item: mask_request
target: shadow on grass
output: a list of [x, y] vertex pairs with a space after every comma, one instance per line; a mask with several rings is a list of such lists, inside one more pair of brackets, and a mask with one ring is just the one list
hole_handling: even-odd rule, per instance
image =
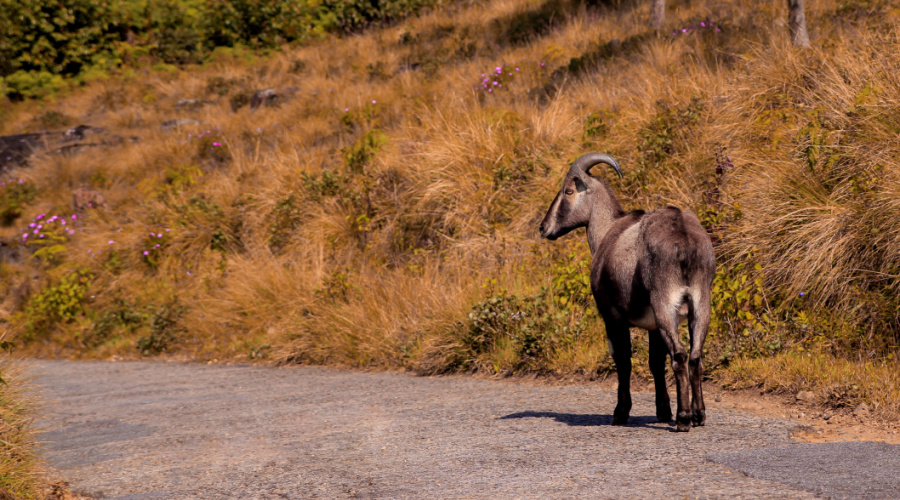
[[[548, 418], [570, 426], [612, 426], [613, 415], [581, 414], [577, 414], [550, 412], [546, 412], [524, 411], [503, 416], [499, 419], [543, 418]], [[662, 427], [656, 416], [632, 416], [629, 420], [627, 427], [642, 427], [663, 430], [670, 430], [674, 432], [674, 423], [670, 422], [662, 424], [669, 427]]]
[[516, 45], [524, 45], [544, 36], [554, 29], [568, 22], [569, 18], [580, 14], [580, 8], [584, 7], [598, 12], [609, 11], [629, 12], [638, 6], [640, 2], [633, 0], [549, 0], [535, 4], [529, 9], [515, 12], [505, 17], [494, 20], [490, 28], [496, 43]]

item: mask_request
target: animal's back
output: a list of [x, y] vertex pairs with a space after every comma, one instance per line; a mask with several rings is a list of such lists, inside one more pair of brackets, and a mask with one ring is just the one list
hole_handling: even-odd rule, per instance
[[709, 286], [715, 271], [715, 260], [711, 240], [695, 214], [672, 206], [668, 206], [645, 215], [641, 222], [641, 236], [643, 245], [647, 250], [644, 254], [642, 265], [642, 281], [649, 286], [653, 282], [658, 290], [662, 284], [665, 288]]

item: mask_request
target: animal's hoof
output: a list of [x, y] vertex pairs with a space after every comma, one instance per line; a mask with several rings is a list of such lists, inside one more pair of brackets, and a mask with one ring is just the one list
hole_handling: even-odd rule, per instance
[[667, 407], [657, 408], [656, 415], [659, 422], [666, 423], [670, 422], [672, 419], [672, 413], [671, 408]]
[[693, 427], [704, 426], [706, 418], [704, 410], [694, 410], [692, 420]]
[[627, 425], [629, 418], [629, 412], [622, 412], [618, 410], [614, 412], [613, 418], [612, 425]]
[[679, 412], [677, 416], [676, 423], [676, 430], [679, 432], [685, 432], [689, 431], [692, 424], [692, 414], [688, 412]]

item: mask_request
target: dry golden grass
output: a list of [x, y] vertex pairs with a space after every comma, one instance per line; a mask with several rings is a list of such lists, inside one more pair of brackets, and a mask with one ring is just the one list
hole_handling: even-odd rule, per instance
[[[503, 288], [518, 300], [559, 293], [553, 272], [588, 260], [580, 232], [554, 244], [538, 241], [536, 227], [569, 161], [591, 148], [618, 156], [628, 176], [612, 182], [627, 208], [655, 208], [670, 203], [701, 212], [719, 237], [720, 275], [741, 287], [761, 277], [767, 305], [721, 307], [723, 331], [711, 337], [711, 353], [732, 352], [731, 359], [815, 346], [843, 359], [894, 366], [889, 356], [900, 343], [896, 314], [900, 304], [898, 136], [900, 117], [898, 9], [884, 2], [868, 2], [877, 13], [832, 0], [808, 6], [813, 48], [799, 51], [789, 46], [783, 1], [672, 2], [670, 28], [705, 25], [696, 32], [657, 37], [646, 30], [647, 5], [624, 1], [594, 8], [577, 2], [506, 1], [452, 5], [398, 24], [250, 60], [233, 56], [171, 74], [144, 70], [98, 82], [52, 102], [15, 104], [0, 127], [5, 134], [27, 130], [44, 111], [53, 110], [140, 140], [135, 144], [66, 157], [47, 155], [11, 175], [34, 181], [40, 197], [19, 222], [0, 231], [4, 241], [15, 241], [23, 224], [40, 213], [70, 215], [71, 190], [85, 185], [102, 192], [110, 209], [88, 211], [56, 261], [36, 258], [2, 265], [6, 296], [30, 282], [26, 301], [4, 300], [1, 313], [31, 353], [82, 357], [137, 356], [165, 352], [205, 359], [256, 359], [439, 371], [466, 367], [497, 372], [590, 373], [609, 368], [602, 331], [572, 340], [544, 339], [546, 352], [523, 361], [523, 340], [510, 330], [469, 362], [458, 364], [470, 313]], [[91, 272], [91, 284], [74, 317], [38, 331], [27, 325], [38, 298], [79, 268]], [[228, 98], [257, 89], [298, 87], [294, 97], [277, 108], [231, 110]], [[201, 122], [172, 132], [159, 129], [162, 121], [188, 116]], [[481, 78], [499, 67], [504, 89], [485, 93]], [[193, 112], [175, 110], [183, 98], [207, 98], [216, 102]], [[746, 368], [750, 381], [766, 384], [773, 375], [761, 368]], [[233, 85], [224, 97], [206, 90], [216, 77]], [[716, 151], [729, 158], [734, 167], [717, 177]], [[750, 324], [764, 316], [777, 325], [763, 335]], [[152, 264], [143, 255], [168, 228]], [[588, 131], [589, 116], [600, 116], [602, 125]], [[298, 59], [306, 64], [302, 73], [289, 72]], [[761, 337], [779, 344], [750, 345]]]
[[28, 393], [27, 382], [23, 379], [24, 373], [22, 365], [5, 354], [0, 359], [0, 373], [5, 381], [0, 386], [0, 497], [22, 499], [43, 498], [42, 489], [43, 483], [40, 473], [40, 467], [34, 454], [35, 443], [31, 417], [35, 405], [32, 394]]

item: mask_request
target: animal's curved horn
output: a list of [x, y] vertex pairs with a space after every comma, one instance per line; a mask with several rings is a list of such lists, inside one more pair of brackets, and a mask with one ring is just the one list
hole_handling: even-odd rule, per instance
[[599, 153], [588, 153], [583, 155], [573, 162], [570, 169], [586, 173], [594, 166], [600, 163], [607, 163], [613, 168], [620, 178], [622, 178], [623, 174], [619, 165], [613, 157], [607, 154]]

